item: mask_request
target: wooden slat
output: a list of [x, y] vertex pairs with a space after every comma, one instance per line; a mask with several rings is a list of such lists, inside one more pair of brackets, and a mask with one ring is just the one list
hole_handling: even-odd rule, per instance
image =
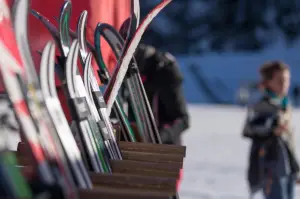
[[176, 164], [178, 168], [182, 168], [183, 164], [183, 159], [181, 155], [165, 154], [151, 153], [141, 152], [131, 151], [127, 151], [123, 150], [122, 152], [121, 150], [123, 160], [128, 160], [144, 162], [148, 162], [165, 163], [171, 163], [175, 166]]
[[179, 178], [179, 173], [180, 169], [176, 166], [173, 165], [169, 163], [161, 163], [143, 162], [124, 160], [111, 160], [111, 164], [112, 170], [115, 173], [132, 174], [150, 176], [166, 177], [175, 178]]
[[137, 189], [151, 191], [157, 191], [167, 193], [171, 193], [175, 194], [176, 192], [176, 179], [172, 178], [164, 178], [160, 177], [144, 176], [132, 175], [118, 174], [114, 173], [112, 174], [108, 174], [90, 173], [90, 176], [95, 187], [101, 186], [102, 187], [124, 188], [133, 189]]
[[138, 142], [131, 142], [119, 141], [118, 143], [121, 151], [134, 151], [150, 153], [169, 154], [173, 154], [180, 155], [183, 157], [185, 157], [186, 153], [186, 147], [184, 146], [173, 145], [161, 144], [144, 143]]
[[103, 187], [96, 187], [95, 189], [89, 190], [79, 189], [79, 195], [81, 199], [169, 199], [171, 195], [163, 193], [147, 191], [136, 190], [128, 189], [119, 189]]

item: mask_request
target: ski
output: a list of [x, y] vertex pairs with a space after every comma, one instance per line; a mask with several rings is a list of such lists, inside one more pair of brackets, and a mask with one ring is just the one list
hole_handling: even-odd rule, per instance
[[[144, 133], [143, 133], [146, 137], [148, 142], [156, 143], [155, 137], [154, 135], [153, 128], [150, 123], [150, 117], [146, 109], [145, 101], [148, 101], [147, 96], [143, 99], [142, 92], [140, 86], [137, 81], [139, 75], [139, 71], [137, 67], [133, 58], [128, 68], [125, 81], [127, 82], [127, 88], [129, 92], [129, 99], [134, 112], [135, 118], [141, 118], [143, 122], [143, 127]], [[127, 31], [129, 35], [124, 35], [125, 41], [122, 39], [120, 34], [112, 27], [107, 29], [103, 29], [103, 35], [107, 42], [108, 41], [115, 54], [115, 56], [119, 58], [121, 54], [119, 49], [118, 51], [119, 46], [123, 46], [123, 49], [127, 47], [126, 45], [132, 36], [133, 31]], [[124, 30], [131, 30], [135, 29], [134, 24], [134, 19], [137, 17], [131, 17], [131, 21], [126, 20], [121, 27], [120, 32], [127, 32]]]
[[70, 101], [71, 111], [76, 111], [72, 114], [78, 126], [78, 128], [81, 132], [80, 134], [83, 141], [83, 147], [85, 148], [86, 156], [89, 160], [90, 168], [92, 171], [99, 172], [101, 171], [101, 165], [100, 161], [94, 140], [93, 134], [91, 131], [90, 125], [88, 121], [88, 118], [90, 114], [90, 111], [85, 97], [78, 97], [78, 92], [76, 88], [79, 85], [76, 85], [76, 70], [79, 50], [78, 41], [74, 40], [69, 51], [67, 58], [65, 67], [66, 73], [67, 88], [70, 96]]
[[[80, 119], [80, 112], [81, 111], [76, 110], [81, 108], [75, 106], [80, 104], [73, 103], [75, 96], [71, 96], [72, 92], [69, 88], [77, 88], [67, 84], [67, 81], [62, 81], [68, 85], [63, 85], [66, 87], [66, 94], [70, 100], [70, 109], [72, 113], [72, 117], [76, 122], [79, 133], [81, 145], [83, 146], [83, 157], [86, 163], [90, 170], [97, 172], [103, 171], [97, 148], [94, 135], [92, 131], [93, 128], [87, 119]], [[68, 21], [71, 14], [71, 1], [65, 1], [62, 7], [60, 14], [59, 23], [60, 31], [58, 31], [56, 27], [45, 17], [39, 13], [33, 10], [32, 14], [44, 24], [47, 28], [54, 39], [56, 43], [59, 47], [61, 55], [58, 59], [60, 63], [56, 65], [55, 70], [62, 80], [66, 79], [66, 59], [69, 57], [67, 53], [71, 49], [68, 47], [70, 40], [67, 33], [62, 31], [68, 30], [69, 23]], [[71, 63], [72, 65], [72, 61], [68, 61]], [[72, 60], [72, 55], [70, 60]]]
[[[89, 83], [88, 77], [89, 77], [86, 70], [91, 64], [91, 54], [89, 53], [84, 64], [84, 75], [86, 75], [83, 84], [82, 80], [83, 81], [81, 76], [77, 76], [78, 81], [82, 81], [79, 84], [81, 84], [81, 89], [85, 89], [86, 91], [85, 96], [87, 100], [88, 106], [91, 113], [88, 120], [94, 127], [94, 131], [95, 141], [97, 145], [98, 152], [101, 156], [102, 165], [105, 173], [110, 173], [111, 171], [109, 159], [118, 159], [109, 139], [108, 131], [106, 129], [104, 122], [101, 120], [95, 105], [91, 96], [90, 97], [91, 93], [90, 87], [87, 86], [88, 81]], [[100, 128], [101, 132], [99, 130]]]
[[[108, 36], [112, 36], [105, 33], [108, 31], [113, 31], [114, 29], [113, 27], [108, 24], [102, 23], [98, 23], [96, 28], [95, 31], [95, 46], [97, 54], [99, 58], [97, 59], [100, 61], [98, 64], [100, 67], [100, 73], [105, 76], [106, 79], [110, 81], [111, 77], [105, 64], [103, 60], [103, 59], [100, 47], [101, 45], [101, 41], [100, 36], [103, 36], [110, 46], [117, 46], [116, 48], [112, 48], [115, 55], [119, 56], [116, 56], [117, 60], [120, 58], [121, 50], [122, 52], [122, 47], [123, 45], [119, 43], [114, 43], [119, 40], [123, 39], [120, 37], [116, 39], [109, 39]], [[146, 128], [143, 122], [144, 118], [141, 116], [139, 107], [137, 106], [139, 105], [134, 102], [136, 101], [132, 101], [133, 108], [135, 113], [135, 118], [137, 125], [138, 131], [142, 142], [147, 142], [149, 139], [145, 137]], [[132, 88], [127, 78], [125, 82], [124, 82], [129, 89], [133, 89]], [[130, 99], [134, 99], [134, 95], [133, 91], [131, 92], [130, 93]], [[122, 105], [119, 105], [118, 97], [114, 103], [118, 105], [116, 106], [120, 106]]]
[[[142, 134], [144, 135], [148, 142], [157, 143], [154, 137], [153, 127], [150, 123], [150, 117], [147, 113], [146, 107], [145, 103], [148, 102], [147, 96], [143, 100], [140, 85], [136, 83], [138, 79], [139, 74], [138, 69], [132, 60], [129, 66], [126, 76], [125, 83], [129, 92], [129, 97], [135, 118], [138, 126]], [[140, 9], [139, 0], [131, 0], [131, 17], [126, 20], [122, 25], [119, 31], [120, 35], [117, 33], [113, 27], [106, 29], [109, 31], [104, 30], [103, 34], [106, 35], [106, 39], [109, 43], [114, 52], [118, 60], [122, 53], [119, 53], [120, 49], [117, 49], [121, 46], [123, 50], [127, 48], [135, 32], [139, 25], [140, 17]], [[141, 119], [143, 124], [139, 124]], [[154, 122], [154, 128], [157, 126]], [[142, 133], [142, 126], [144, 131]], [[124, 41], [120, 38], [123, 37]]]
[[[132, 37], [136, 31], [137, 27], [138, 28], [140, 21], [140, 5], [139, 0], [131, 0], [131, 13], [130, 18], [129, 18], [122, 24], [126, 23], [124, 24], [128, 23], [128, 25], [126, 28], [122, 29], [121, 30], [121, 35], [126, 35], [127, 37], [125, 41], [124, 47], [123, 50], [126, 50], [126, 48], [129, 44], [130, 40], [131, 42]], [[123, 51], [122, 54], [124, 53]]]
[[[27, 96], [28, 91], [26, 86], [27, 84], [25, 80], [26, 74], [25, 69], [22, 62], [22, 58], [17, 47], [17, 42], [13, 30], [8, 6], [6, 1], [1, 1], [1, 11], [2, 19], [0, 22], [0, 46], [1, 50], [0, 63], [0, 71], [3, 83], [10, 100], [17, 119], [20, 125], [21, 131], [33, 155], [40, 179], [43, 184], [51, 186], [57, 183], [59, 183], [67, 197], [71, 197], [76, 198], [76, 196], [68, 186], [70, 185], [68, 181], [64, 181], [64, 186], [61, 182], [57, 182], [56, 179], [65, 177], [65, 174], [61, 167], [57, 167], [56, 165], [62, 166], [57, 158], [51, 159], [52, 165], [48, 162], [46, 154], [48, 155], [51, 150], [47, 149], [48, 145], [41, 141], [42, 137], [49, 139], [49, 143], [53, 143], [49, 134], [40, 134], [45, 132], [40, 132], [39, 127], [31, 114], [31, 111], [37, 112], [40, 111], [37, 107], [34, 107], [38, 110], [32, 110], [29, 104], [34, 104], [29, 100], [33, 100]], [[54, 171], [62, 176], [58, 177]], [[56, 156], [53, 153], [51, 157]], [[39, 120], [41, 123], [42, 118]], [[58, 163], [55, 165], [52, 163]]]
[[[118, 100], [117, 99], [114, 105], [114, 110], [121, 125], [122, 131], [124, 133], [124, 137], [128, 140], [135, 142], [136, 140], [134, 133], [126, 116]], [[92, 53], [98, 64], [100, 63], [98, 54], [96, 50], [92, 44], [88, 41], [84, 40], [86, 46], [85, 49], [88, 48]], [[102, 71], [101, 69], [98, 75], [103, 83], [107, 83], [107, 79], [109, 79], [107, 76], [108, 73], [105, 73], [104, 75], [100, 72]], [[77, 33], [70, 29], [69, 32], [72, 39], [76, 39], [77, 37]], [[103, 104], [99, 114], [101, 115], [101, 112], [104, 116], [105, 115], [104, 112], [106, 112], [104, 105], [106, 107], [107, 106]], [[94, 100], [102, 103], [102, 99], [98, 97], [96, 97], [100, 99], [98, 100]], [[100, 108], [100, 103], [99, 105], [96, 101], [96, 105], [99, 110]], [[80, 47], [81, 46], [85, 45], [82, 43], [83, 39], [80, 43]], [[101, 96], [99, 92], [95, 95], [100, 96]], [[127, 135], [129, 135], [129, 139], [127, 139]]]
[[[137, 64], [134, 58], [134, 56], [130, 64], [128, 72], [130, 77], [130, 82], [131, 80], [132, 84], [136, 86], [136, 92], [139, 94], [135, 95], [138, 101], [139, 101], [140, 108], [142, 112], [142, 115], [144, 115], [145, 121], [149, 131], [149, 138], [150, 136], [152, 142], [155, 143], [161, 144], [162, 142], [160, 136], [154, 116], [143, 84], [139, 71]], [[134, 24], [136, 23], [132, 22], [130, 24], [125, 22], [121, 28], [126, 29], [133, 29], [135, 28]], [[133, 36], [132, 31], [129, 31], [129, 35], [120, 34], [121, 37], [126, 41], [130, 40]], [[117, 43], [118, 45], [112, 46], [114, 45], [111, 46], [113, 49], [118, 47], [121, 44], [118, 44], [118, 41], [109, 41], [110, 44], [114, 44]], [[115, 39], [115, 40], [120, 37], [107, 36], [107, 39]], [[113, 34], [117, 35], [116, 31], [112, 31], [111, 34]], [[137, 16], [131, 18], [134, 19], [132, 20], [140, 18]], [[127, 48], [126, 43], [125, 43], [123, 48]], [[137, 15], [140, 13], [134, 13], [134, 15]], [[121, 42], [122, 43], [120, 39], [119, 42]], [[122, 32], [122, 30], [119, 31]], [[113, 30], [115, 29], [110, 29]], [[118, 51], [113, 51], [116, 52]]]
[[55, 47], [52, 42], [48, 42], [45, 47], [42, 54], [40, 69], [40, 77], [42, 93], [45, 98], [45, 103], [49, 111], [52, 120], [54, 124], [64, 148], [66, 154], [68, 158], [68, 161], [77, 185], [77, 187], [82, 188], [92, 188], [92, 184], [87, 171], [86, 167], [84, 166], [82, 158], [68, 123], [64, 114], [59, 100], [57, 94], [55, 83]]
[[85, 84], [87, 90], [91, 90], [89, 97], [92, 102], [92, 108], [94, 111], [94, 116], [97, 120], [99, 124], [100, 129], [102, 130], [102, 134], [104, 138], [104, 142], [106, 143], [107, 148], [112, 146], [113, 151], [111, 152], [115, 154], [110, 154], [111, 158], [116, 157], [116, 159], [122, 159], [121, 153], [117, 144], [112, 125], [106, 112], [106, 105], [103, 98], [102, 93], [99, 88], [97, 81], [94, 75], [93, 71], [88, 72], [92, 64], [87, 62], [87, 57], [88, 53], [87, 49], [85, 33], [86, 32], [86, 28], [87, 12], [83, 12], [80, 17], [77, 28], [77, 33], [79, 45], [80, 46], [81, 62], [84, 67], [85, 72], [84, 79], [86, 79]]
[[[115, 158], [114, 157], [112, 149], [108, 149], [106, 144], [105, 146], [104, 136], [107, 136], [108, 132], [105, 132], [106, 129], [105, 124], [97, 115], [98, 114], [95, 106], [93, 106], [93, 111], [94, 117], [98, 118], [97, 119], [97, 123], [102, 132], [106, 133], [101, 135], [97, 136], [97, 138], [99, 141], [99, 147], [100, 151], [104, 154], [104, 160], [107, 166], [107, 168], [105, 168], [105, 172], [107, 172], [111, 173], [111, 171], [109, 159]], [[84, 75], [83, 73], [84, 80], [84, 84], [85, 88], [87, 91], [89, 99], [93, 104], [94, 102], [94, 101], [92, 97], [92, 93], [91, 88], [89, 85], [90, 84], [89, 77], [89, 68], [91, 68], [91, 57], [92, 57], [91, 53], [88, 53], [84, 64]]]
[[49, 153], [52, 159], [56, 159], [58, 169], [62, 171], [60, 172], [55, 171], [58, 181], [62, 181], [61, 183], [69, 186], [70, 196], [75, 192], [75, 187], [69, 167], [68, 162], [59, 138], [58, 133], [55, 129], [54, 125], [50, 118], [50, 114], [46, 107], [44, 97], [42, 94], [38, 76], [34, 66], [28, 41], [27, 30], [27, 24], [29, 8], [29, 4], [28, 0], [16, 0], [13, 7], [13, 15], [14, 27], [16, 35], [16, 38], [22, 60], [24, 64], [27, 80], [29, 85], [28, 94], [33, 97], [32, 103], [36, 106], [33, 106], [33, 110], [38, 109], [40, 113], [36, 115], [36, 121], [43, 120], [38, 123], [41, 132], [43, 132], [45, 136], [50, 137], [43, 142], [51, 144], [46, 148], [51, 148], [54, 150]]
[[107, 111], [108, 115], [110, 115], [112, 106], [115, 100], [122, 83], [127, 71], [130, 62], [133, 56], [135, 50], [143, 34], [150, 23], [157, 14], [166, 6], [172, 1], [170, 0], [164, 0], [159, 4], [151, 11], [150, 12], [139, 26], [128, 46], [128, 47], [124, 52], [119, 60], [113, 75], [112, 76], [111, 80], [110, 80], [104, 93], [104, 98], [107, 104]]
[[[91, 115], [89, 115], [88, 119], [94, 138], [95, 145], [101, 162], [101, 166], [102, 172], [107, 172], [107, 168], [108, 166], [105, 161], [104, 154], [103, 156], [103, 151], [101, 151], [101, 143], [99, 142], [103, 141], [101, 138], [101, 134], [97, 125], [97, 121], [100, 121], [99, 115], [97, 113], [95, 106], [91, 101], [86, 92], [83, 81], [77, 67], [76, 77], [77, 87], [76, 87], [79, 95], [86, 98], [86, 101], [90, 111]], [[70, 46], [69, 26], [69, 20], [68, 15], [63, 15], [64, 12], [60, 12], [63, 14], [60, 17], [60, 37], [63, 48], [64, 49], [67, 51]], [[104, 136], [104, 142], [112, 159], [119, 159], [118, 155], [121, 153], [117, 154], [114, 152], [119, 149], [114, 147], [107, 137], [107, 131], [104, 131], [103, 138]], [[68, 9], [70, 10], [71, 3], [68, 3], [69, 7]]]
[[[77, 67], [77, 63], [79, 52], [78, 43], [73, 46], [72, 54], [69, 55], [69, 51], [71, 51], [71, 39], [69, 36], [69, 22], [71, 15], [72, 5], [70, 1], [65, 1], [63, 5], [60, 13], [59, 22], [59, 33], [60, 43], [62, 47], [63, 53], [62, 55], [65, 60], [65, 65], [60, 65], [60, 67], [66, 67], [62, 69], [65, 71], [65, 77], [67, 84], [67, 86], [71, 99], [79, 98], [79, 99], [83, 100], [88, 112], [86, 120], [80, 122], [79, 126], [84, 129], [89, 137], [90, 142], [89, 146], [89, 152], [92, 165], [96, 172], [104, 172], [103, 163], [103, 158], [102, 154], [99, 150], [99, 146], [97, 141], [95, 137], [95, 131], [97, 131], [94, 122], [91, 117], [92, 111], [90, 107], [90, 102], [86, 96], [85, 88], [84, 88], [82, 80]], [[93, 156], [92, 154], [90, 150], [93, 149]], [[76, 105], [83, 106], [82, 104], [78, 104]], [[70, 88], [72, 89], [72, 93], [70, 92]], [[81, 107], [75, 107], [78, 108], [83, 108]], [[86, 142], [88, 140], [85, 138]], [[74, 105], [77, 103], [73, 103]]]
[[[122, 133], [124, 133], [124, 137], [127, 138], [127, 134], [129, 138], [126, 140], [129, 140], [133, 142], [137, 141], [136, 140], [134, 133], [131, 127], [126, 115], [121, 106], [119, 100], [118, 102], [118, 98], [115, 102], [114, 107], [114, 111], [117, 116], [117, 117], [120, 122], [121, 127], [122, 129]], [[100, 56], [99, 58], [99, 54], [92, 44], [88, 41], [86, 41], [86, 44], [88, 48], [92, 53], [99, 67], [101, 62], [102, 62]], [[107, 72], [103, 72], [103, 70], [97, 71], [99, 72], [98, 74], [100, 79], [102, 83], [107, 83], [109, 78], [109, 77], [106, 76], [110, 74]], [[77, 38], [77, 33], [70, 29], [69, 33], [73, 40]], [[98, 106], [97, 103], [96, 106]], [[100, 108], [98, 107], [97, 107], [98, 109]], [[104, 110], [105, 112], [107, 111], [105, 110]], [[100, 54], [101, 56], [101, 51]]]
[[[102, 172], [107, 172], [107, 168], [108, 166], [105, 162], [103, 154], [103, 151], [101, 151], [101, 143], [99, 142], [103, 141], [101, 138], [101, 134], [97, 125], [97, 121], [101, 121], [95, 106], [92, 102], [90, 98], [88, 96], [85, 89], [84, 84], [77, 67], [76, 68], [76, 77], [74, 77], [74, 79], [76, 78], [76, 84], [77, 94], [81, 97], [85, 97], [88, 107], [90, 111], [90, 115], [88, 117], [88, 121], [92, 129], [94, 140], [102, 165]], [[68, 50], [70, 45], [69, 44], [70, 39], [69, 32], [69, 27], [68, 23], [69, 23], [68, 17], [67, 15], [63, 15], [63, 11], [60, 17], [60, 36], [61, 42], [63, 45], [63, 49]], [[104, 138], [104, 142], [106, 146], [111, 158], [114, 159], [120, 159], [120, 153], [117, 154], [115, 151], [118, 151], [118, 147], [113, 145], [110, 141], [108, 137], [107, 131], [103, 131], [102, 134]], [[80, 23], [83, 20], [79, 20]], [[84, 16], [86, 15], [81, 15]]]

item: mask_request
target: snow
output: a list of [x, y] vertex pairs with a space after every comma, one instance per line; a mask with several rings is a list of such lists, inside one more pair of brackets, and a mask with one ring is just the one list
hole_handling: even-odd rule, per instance
[[[187, 145], [187, 155], [184, 162], [184, 178], [180, 188], [179, 194], [181, 199], [244, 199], [249, 198], [247, 186], [245, 178], [249, 146], [250, 142], [241, 137], [241, 131], [245, 115], [245, 108], [231, 106], [211, 105], [213, 106], [203, 105], [189, 105], [191, 121], [191, 127], [185, 134], [183, 138], [184, 145]], [[293, 112], [293, 123], [296, 133], [296, 144], [298, 147], [298, 153], [300, 156], [300, 109]], [[296, 192], [296, 199], [300, 199], [300, 185], [298, 185]], [[254, 198], [262, 198], [260, 194]]]

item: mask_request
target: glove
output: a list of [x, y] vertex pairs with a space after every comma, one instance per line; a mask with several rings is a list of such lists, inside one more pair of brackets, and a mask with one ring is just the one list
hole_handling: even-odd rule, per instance
[[163, 129], [160, 133], [162, 144], [174, 144], [174, 142], [171, 131], [167, 128]]

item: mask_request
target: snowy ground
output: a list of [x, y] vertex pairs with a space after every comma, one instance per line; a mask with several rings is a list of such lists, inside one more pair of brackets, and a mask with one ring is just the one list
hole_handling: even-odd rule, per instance
[[[184, 139], [184, 143], [187, 147], [187, 156], [184, 163], [184, 177], [179, 194], [181, 199], [245, 199], [249, 198], [245, 179], [245, 171], [247, 162], [249, 141], [241, 138], [241, 130], [245, 116], [245, 109], [236, 107], [224, 106], [212, 106], [190, 105], [191, 127], [185, 134]], [[298, 148], [298, 155], [300, 158], [300, 110], [295, 110], [293, 116], [293, 122], [296, 132], [296, 140]], [[300, 185], [297, 186], [297, 195], [296, 199], [300, 199]], [[255, 198], [261, 198], [259, 195]]]

